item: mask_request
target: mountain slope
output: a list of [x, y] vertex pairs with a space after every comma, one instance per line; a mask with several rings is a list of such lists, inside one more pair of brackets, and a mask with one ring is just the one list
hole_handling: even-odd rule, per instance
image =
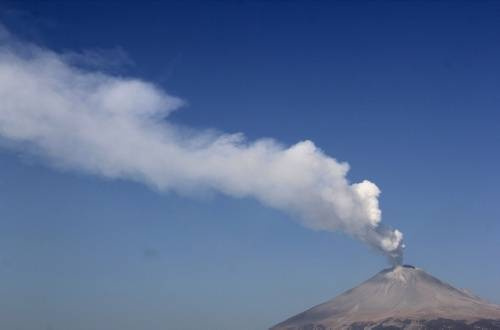
[[483, 329], [500, 329], [500, 306], [489, 303], [466, 291], [457, 289], [446, 283], [413, 266], [406, 265], [384, 270], [360, 285], [342, 294], [334, 299], [314, 307], [287, 320], [271, 328], [272, 330], [361, 329], [390, 329], [400, 328], [411, 329], [474, 328], [474, 324]]

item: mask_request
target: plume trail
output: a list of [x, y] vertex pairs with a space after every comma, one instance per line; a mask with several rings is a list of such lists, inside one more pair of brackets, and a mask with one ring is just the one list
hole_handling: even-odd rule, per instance
[[11, 146], [43, 158], [55, 167], [80, 171], [109, 178], [121, 178], [141, 182], [161, 191], [175, 191], [184, 193], [199, 189], [211, 189], [233, 197], [252, 197], [269, 206], [286, 212], [307, 228], [330, 231], [341, 230], [373, 247], [386, 255], [395, 263], [401, 263], [403, 240], [402, 232], [382, 225], [378, 200], [380, 189], [368, 180], [351, 184], [346, 177], [349, 165], [327, 156], [308, 139], [287, 147], [270, 138], [248, 141], [241, 133], [227, 134], [181, 128], [168, 121], [169, 115], [183, 104], [182, 100], [168, 94], [153, 84], [139, 79], [127, 78], [81, 68], [71, 64], [64, 55], [17, 39], [0, 27], [0, 137]]

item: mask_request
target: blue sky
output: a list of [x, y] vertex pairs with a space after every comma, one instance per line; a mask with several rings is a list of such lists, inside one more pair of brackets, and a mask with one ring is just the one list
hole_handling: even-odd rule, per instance
[[[7, 2], [0, 5], [0, 22], [19, 38], [65, 54], [72, 54], [80, 65], [121, 76], [133, 76], [149, 81], [187, 102], [169, 117], [172, 122], [194, 128], [212, 128], [226, 132], [244, 132], [250, 140], [268, 136], [289, 145], [309, 138], [328, 155], [352, 165], [348, 177], [353, 183], [368, 178], [382, 190], [380, 201], [384, 222], [405, 233], [405, 260], [459, 287], [467, 288], [488, 299], [500, 304], [500, 225], [499, 198], [500, 88], [500, 7], [497, 3], [431, 2], [378, 3], [224, 2], [119, 3]], [[6, 329], [142, 329], [262, 329], [352, 287], [388, 265], [384, 257], [344, 234], [309, 230], [290, 220], [290, 216], [247, 198], [239, 199], [208, 192], [191, 196], [157, 192], [139, 183], [98, 177], [71, 170], [57, 170], [38, 157], [8, 147], [0, 150], [0, 274], [1, 278], [0, 319]], [[90, 62], [93, 53], [99, 61]]]

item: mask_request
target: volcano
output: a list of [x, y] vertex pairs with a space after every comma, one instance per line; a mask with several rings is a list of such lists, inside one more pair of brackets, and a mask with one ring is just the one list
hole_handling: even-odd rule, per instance
[[500, 306], [490, 303], [467, 291], [456, 288], [432, 276], [423, 270], [409, 265], [405, 265], [383, 270], [365, 282], [333, 299], [290, 318], [274, 326], [270, 330], [319, 330], [342, 329], [500, 329]]

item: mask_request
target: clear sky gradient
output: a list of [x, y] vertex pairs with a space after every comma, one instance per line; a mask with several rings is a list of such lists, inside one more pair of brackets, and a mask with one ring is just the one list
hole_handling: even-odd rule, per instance
[[[85, 65], [116, 74], [149, 80], [188, 103], [170, 117], [175, 123], [197, 128], [212, 128], [227, 132], [244, 132], [249, 138], [272, 137], [288, 145], [309, 138], [329, 155], [352, 165], [348, 178], [354, 182], [367, 178], [380, 186], [383, 221], [405, 233], [405, 260], [456, 286], [469, 289], [492, 302], [500, 303], [500, 174], [500, 4], [496, 2], [371, 2], [224, 1], [127, 3], [123, 2], [5, 1], [0, 4], [0, 22], [20, 38], [60, 52], [71, 53]], [[236, 199], [213, 193], [188, 197], [156, 192], [138, 183], [104, 179], [75, 172], [55, 170], [41, 160], [10, 149], [0, 149], [0, 328], [24, 330], [196, 330], [262, 330], [296, 313], [339, 294], [388, 266], [384, 257], [342, 233], [315, 232], [298, 225], [288, 216], [250, 199]]]

